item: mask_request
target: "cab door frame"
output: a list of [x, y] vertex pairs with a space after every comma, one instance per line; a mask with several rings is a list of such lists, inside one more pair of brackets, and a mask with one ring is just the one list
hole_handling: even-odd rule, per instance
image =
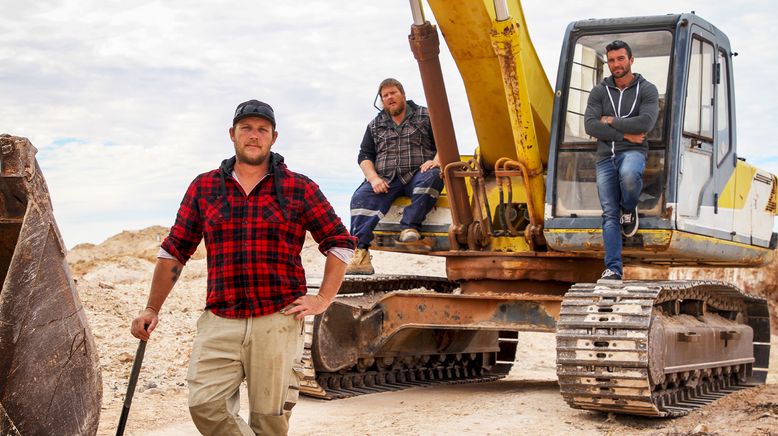
[[[676, 195], [676, 229], [684, 231], [729, 240], [735, 240], [733, 206], [735, 189], [724, 189], [734, 174], [735, 153], [733, 123], [733, 102], [730, 82], [731, 77], [728, 59], [723, 66], [720, 61], [721, 53], [728, 54], [729, 48], [719, 42], [714, 33], [697, 25], [692, 25], [687, 49], [686, 72], [686, 84], [682, 87], [684, 94], [678, 162], [678, 177]], [[721, 150], [719, 146], [725, 143], [729, 146]], [[730, 207], [721, 208], [722, 204]]]

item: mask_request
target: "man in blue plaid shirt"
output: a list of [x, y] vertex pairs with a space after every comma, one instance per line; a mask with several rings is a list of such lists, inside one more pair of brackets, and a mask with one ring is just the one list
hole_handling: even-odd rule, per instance
[[366, 178], [355, 192], [351, 201], [351, 234], [358, 238], [358, 246], [353, 258], [347, 269], [346, 274], [374, 274], [368, 249], [373, 237], [373, 230], [382, 217], [387, 213], [393, 201], [403, 194], [411, 199], [411, 204], [404, 208], [400, 224], [402, 229], [398, 242], [409, 244], [418, 242], [421, 238], [419, 231], [426, 215], [434, 206], [444, 184], [440, 175], [440, 163], [433, 136], [428, 109], [406, 99], [403, 87], [396, 79], [388, 78], [381, 82], [378, 91], [384, 108], [368, 125], [361, 144], [357, 160]]

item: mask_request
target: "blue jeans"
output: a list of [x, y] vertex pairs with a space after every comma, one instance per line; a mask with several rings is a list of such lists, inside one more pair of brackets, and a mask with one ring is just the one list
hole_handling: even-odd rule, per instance
[[609, 157], [597, 163], [596, 172], [597, 185], [600, 203], [603, 211], [602, 215], [603, 219], [602, 230], [605, 252], [605, 267], [623, 276], [622, 257], [621, 210], [628, 211], [635, 209], [638, 203], [642, 188], [642, 176], [646, 163], [645, 155], [639, 151], [625, 151], [623, 152], [616, 152], [615, 157]]
[[401, 228], [412, 228], [420, 230], [423, 221], [427, 214], [435, 205], [438, 197], [444, 185], [440, 175], [440, 169], [434, 168], [425, 172], [417, 171], [408, 184], [403, 184], [396, 176], [389, 184], [388, 192], [378, 194], [374, 192], [370, 183], [366, 180], [358, 187], [352, 197], [350, 206], [351, 212], [351, 235], [358, 237], [358, 248], [368, 248], [373, 238], [373, 230], [380, 220], [388, 211], [392, 203], [397, 197], [403, 195], [411, 198], [411, 204], [404, 208], [400, 224]]

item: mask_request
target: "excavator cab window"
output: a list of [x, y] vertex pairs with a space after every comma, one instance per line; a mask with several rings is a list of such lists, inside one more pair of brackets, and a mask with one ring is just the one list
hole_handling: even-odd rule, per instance
[[689, 63], [683, 126], [683, 133], [681, 141], [682, 151], [678, 192], [678, 212], [682, 218], [698, 218], [707, 181], [713, 177], [714, 129], [714, 95], [715, 85], [713, 77], [715, 48], [711, 42], [695, 37], [692, 42]]
[[584, 114], [591, 89], [611, 73], [607, 67], [605, 45], [620, 38], [630, 44], [635, 60], [632, 70], [639, 73], [656, 86], [659, 92], [660, 111], [656, 125], [648, 134], [650, 148], [644, 179], [644, 187], [639, 206], [641, 214], [658, 215], [662, 212], [663, 189], [665, 176], [666, 133], [664, 128], [666, 115], [665, 98], [672, 60], [673, 36], [670, 31], [662, 31], [584, 35], [577, 39], [573, 48], [572, 60], [567, 79], [567, 104], [564, 116], [564, 136], [557, 159], [556, 178], [557, 192], [554, 216], [598, 216], [602, 213], [597, 193], [595, 170], [596, 166], [596, 139], [587, 135], [584, 126]]

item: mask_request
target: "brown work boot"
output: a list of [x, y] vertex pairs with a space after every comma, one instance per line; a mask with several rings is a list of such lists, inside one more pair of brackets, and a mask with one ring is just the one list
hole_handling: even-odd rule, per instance
[[367, 248], [357, 248], [354, 253], [354, 255], [350, 263], [347, 267], [345, 274], [358, 275], [370, 275], [374, 274], [374, 269], [371, 262], [371, 256]]

